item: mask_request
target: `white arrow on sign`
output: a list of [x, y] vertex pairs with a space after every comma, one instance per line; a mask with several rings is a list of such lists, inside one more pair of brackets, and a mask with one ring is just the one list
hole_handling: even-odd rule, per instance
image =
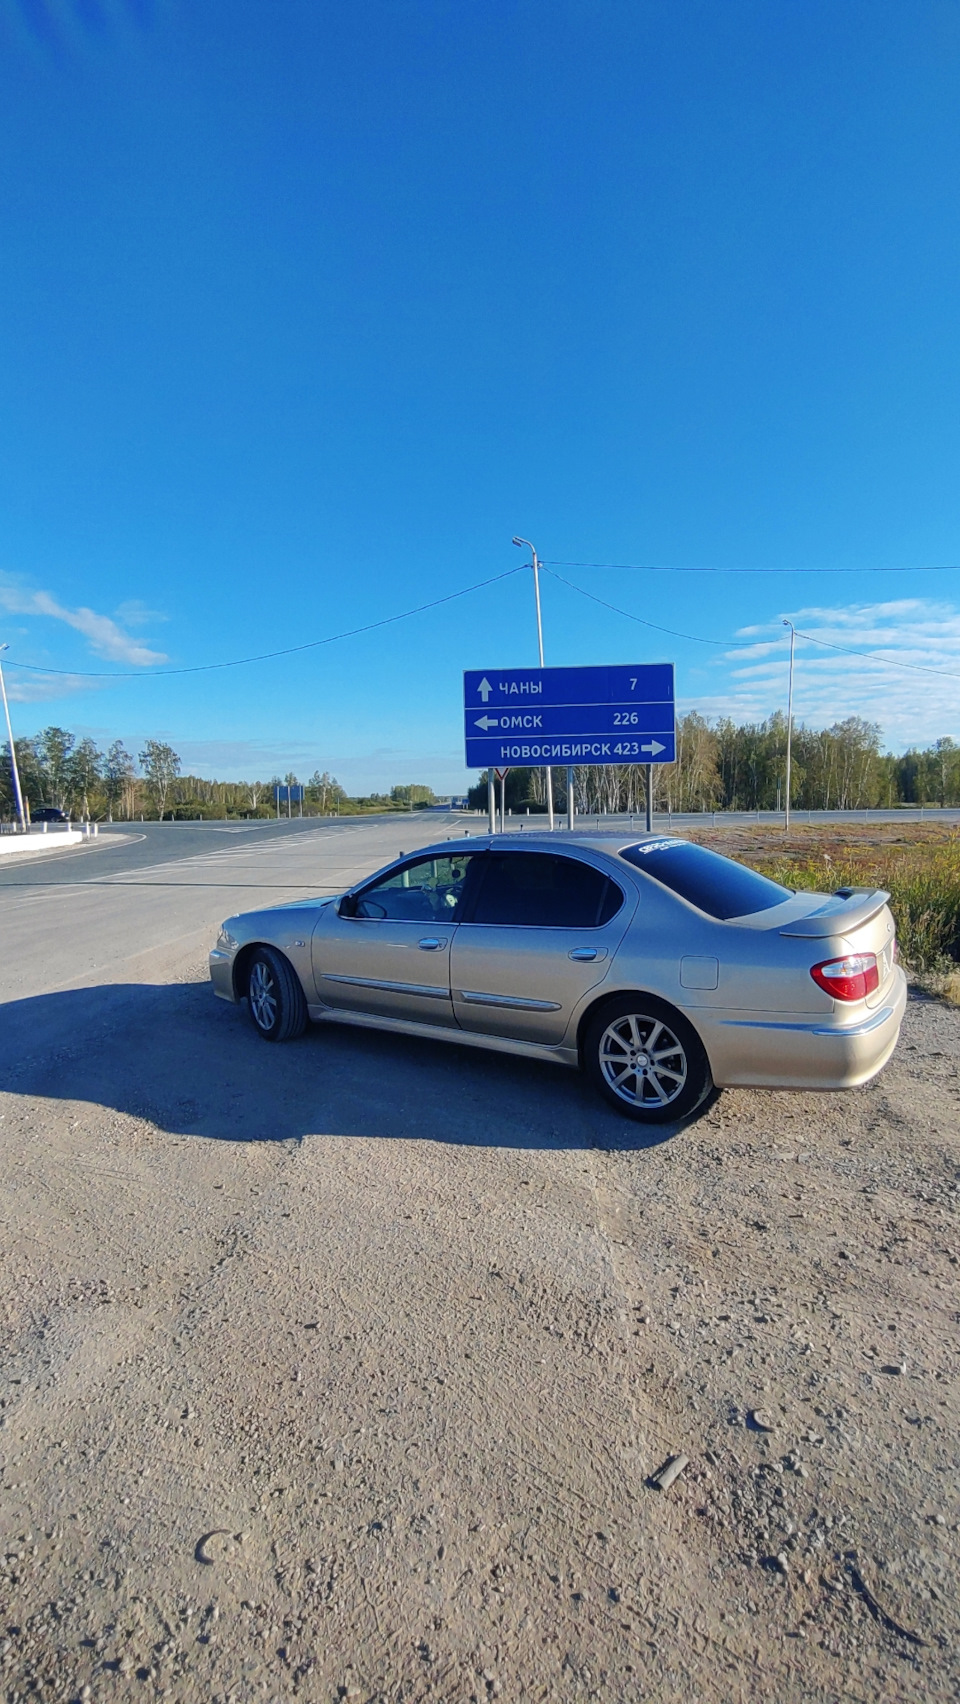
[[654, 756], [666, 749], [665, 745], [655, 740], [640, 747], [642, 753], [648, 753]]
[[478, 687], [478, 691], [483, 701], [485, 706], [490, 694], [493, 689], [488, 679], [484, 676]]
[[487, 730], [499, 727], [499, 719], [489, 717], [485, 716], [476, 720], [475, 726], [483, 730]]

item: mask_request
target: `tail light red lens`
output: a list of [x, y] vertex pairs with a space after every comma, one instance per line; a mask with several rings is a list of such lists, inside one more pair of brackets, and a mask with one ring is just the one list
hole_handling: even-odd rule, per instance
[[822, 962], [812, 967], [810, 974], [821, 989], [832, 997], [847, 1001], [862, 1000], [879, 986], [879, 969], [876, 956], [871, 953], [850, 955]]

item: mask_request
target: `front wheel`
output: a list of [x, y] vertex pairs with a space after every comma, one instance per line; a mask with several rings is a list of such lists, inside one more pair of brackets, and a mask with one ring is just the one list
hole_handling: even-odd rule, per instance
[[289, 961], [275, 949], [264, 946], [255, 950], [247, 965], [247, 992], [250, 1015], [258, 1031], [264, 1039], [280, 1043], [303, 1035], [308, 1021], [307, 1005], [299, 979]]
[[690, 1115], [710, 1093], [712, 1080], [706, 1052], [689, 1022], [665, 1003], [640, 994], [624, 996], [605, 1005], [589, 1023], [584, 1042], [584, 1067], [596, 1087], [621, 1113], [641, 1122], [655, 1124], [677, 1121]]

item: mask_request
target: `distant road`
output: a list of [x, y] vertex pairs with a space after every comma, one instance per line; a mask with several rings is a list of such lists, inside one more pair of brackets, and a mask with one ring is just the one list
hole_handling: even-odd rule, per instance
[[[313, 837], [365, 847], [383, 844], [390, 848], [379, 861], [384, 863], [401, 852], [451, 836], [486, 834], [486, 812], [420, 812], [408, 814], [385, 813], [378, 816], [185, 823], [119, 823], [100, 826], [99, 835], [61, 853], [14, 860], [0, 865], [0, 890], [109, 883], [153, 869], [222, 853], [270, 854], [294, 842], [305, 849]], [[791, 827], [849, 822], [943, 823], [960, 826], [960, 809], [924, 808], [895, 810], [792, 812]], [[765, 811], [655, 814], [654, 826], [657, 833], [756, 823], [772, 827], [783, 824], [783, 812]], [[644, 833], [644, 815], [638, 813], [578, 815], [577, 829]], [[508, 815], [507, 832], [542, 832], [547, 825], [544, 815]], [[557, 833], [566, 832], [566, 813], [557, 813]], [[170, 881], [182, 886], [182, 878], [171, 871]], [[212, 877], [199, 885], [220, 885]]]
[[[47, 852], [33, 860], [20, 857], [0, 867], [0, 889], [99, 882], [164, 864], [224, 852], [264, 852], [281, 848], [303, 836], [364, 836], [368, 830], [384, 830], [397, 836], [397, 847], [406, 850], [442, 837], [461, 825], [458, 816], [438, 813], [407, 815], [388, 813], [376, 816], [191, 823], [129, 823], [101, 824], [98, 835], [58, 855]], [[464, 816], [463, 826], [484, 830], [487, 819]]]

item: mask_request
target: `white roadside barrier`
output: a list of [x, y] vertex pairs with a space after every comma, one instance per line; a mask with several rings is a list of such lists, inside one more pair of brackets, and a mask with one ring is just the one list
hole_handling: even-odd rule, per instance
[[41, 853], [52, 853], [81, 842], [85, 836], [79, 828], [57, 828], [46, 834], [38, 824], [27, 833], [0, 834], [0, 858], [34, 855]]

